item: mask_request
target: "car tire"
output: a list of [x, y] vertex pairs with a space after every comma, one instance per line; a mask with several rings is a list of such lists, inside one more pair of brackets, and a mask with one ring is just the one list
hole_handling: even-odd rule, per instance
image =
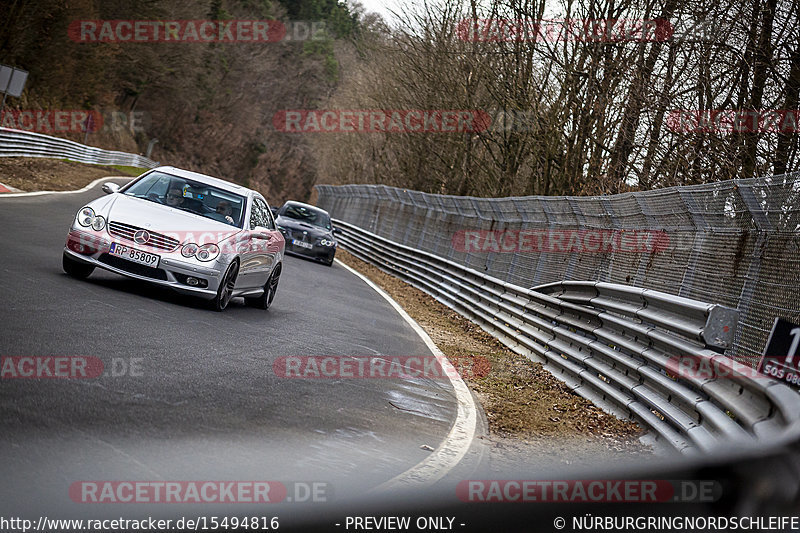
[[236, 280], [238, 276], [239, 268], [239, 263], [237, 259], [227, 269], [218, 288], [216, 296], [211, 300], [210, 305], [213, 310], [220, 312], [226, 308], [231, 300]]
[[332, 258], [328, 261], [324, 263], [326, 266], [331, 267], [333, 265], [334, 261], [334, 257], [330, 257]]
[[272, 274], [265, 285], [262, 295], [258, 297], [245, 299], [246, 303], [250, 306], [265, 310], [269, 309], [276, 293], [281, 273], [281, 267], [279, 266]]
[[62, 269], [70, 276], [80, 279], [85, 279], [95, 270], [95, 266], [82, 263], [71, 258], [65, 253], [62, 255]]

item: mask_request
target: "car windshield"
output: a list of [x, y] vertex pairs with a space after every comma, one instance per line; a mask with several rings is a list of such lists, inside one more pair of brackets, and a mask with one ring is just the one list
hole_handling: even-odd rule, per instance
[[287, 204], [280, 211], [279, 216], [285, 217], [297, 220], [316, 226], [331, 230], [331, 225], [330, 218], [327, 213], [307, 207], [295, 204]]
[[242, 227], [242, 215], [246, 201], [244, 197], [204, 183], [179, 177], [161, 172], [151, 172], [128, 186], [122, 191], [125, 195], [132, 196], [180, 210], [185, 211], [237, 227]]

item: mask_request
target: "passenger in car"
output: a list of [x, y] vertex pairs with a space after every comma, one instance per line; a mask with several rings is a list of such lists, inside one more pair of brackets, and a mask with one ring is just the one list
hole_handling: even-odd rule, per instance
[[232, 216], [233, 211], [231, 203], [225, 200], [222, 200], [217, 204], [215, 212], [210, 214], [209, 216], [214, 219], [222, 222], [226, 222], [232, 224], [236, 224]]

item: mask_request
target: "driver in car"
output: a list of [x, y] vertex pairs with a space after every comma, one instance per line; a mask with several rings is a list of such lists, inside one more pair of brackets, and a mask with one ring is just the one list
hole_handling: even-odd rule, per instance
[[175, 207], [180, 207], [184, 202], [183, 191], [179, 188], [170, 188], [166, 196], [166, 204]]
[[202, 203], [197, 200], [190, 197], [187, 198], [183, 189], [172, 185], [168, 191], [165, 198], [165, 203], [170, 206], [184, 210], [187, 210], [196, 214], [205, 214]]

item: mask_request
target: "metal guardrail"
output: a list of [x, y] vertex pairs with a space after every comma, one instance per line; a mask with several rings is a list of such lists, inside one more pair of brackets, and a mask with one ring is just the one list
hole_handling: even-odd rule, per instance
[[532, 287], [537, 292], [554, 295], [565, 301], [585, 305], [624, 315], [635, 320], [653, 324], [680, 334], [711, 347], [726, 349], [731, 348], [738, 319], [738, 314], [735, 310], [716, 304], [710, 304], [657, 291], [618, 284], [598, 282], [564, 281]]
[[800, 425], [800, 393], [722, 355], [734, 337], [738, 317], [737, 310], [650, 290], [609, 283], [587, 282], [560, 282], [529, 289], [510, 284], [430, 253], [404, 246], [342, 221], [333, 220], [342, 231], [338, 239], [349, 252], [420, 289], [477, 324], [515, 352], [536, 360], [580, 395], [620, 417], [635, 420], [651, 432], [657, 441], [683, 453], [705, 452], [732, 443], [753, 444], [762, 439], [779, 437]]
[[68, 140], [31, 132], [0, 127], [0, 157], [25, 157], [60, 158], [83, 163], [107, 165], [116, 165], [131, 166], [143, 168], [156, 168], [158, 163], [140, 155], [124, 152], [104, 150]]

